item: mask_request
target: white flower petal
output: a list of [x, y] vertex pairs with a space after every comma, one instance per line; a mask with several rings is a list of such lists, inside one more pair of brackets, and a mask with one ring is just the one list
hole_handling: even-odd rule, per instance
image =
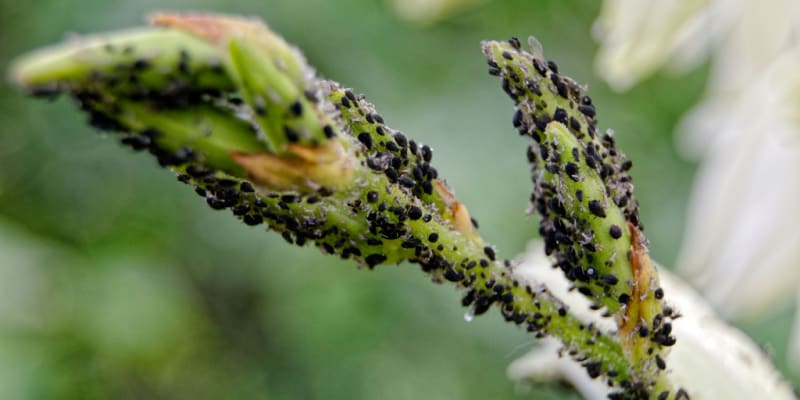
[[683, 153], [693, 159], [698, 159], [705, 153], [720, 131], [718, 127], [730, 119], [730, 111], [742, 96], [746, 96], [754, 81], [758, 80], [781, 55], [791, 51], [800, 32], [800, 7], [796, 6], [795, 0], [770, 0], [766, 2], [743, 2], [741, 15], [731, 25], [731, 30], [719, 44], [709, 77], [706, 98], [687, 115], [677, 129], [679, 144]]
[[606, 0], [595, 26], [595, 36], [601, 43], [596, 60], [596, 70], [615, 90], [626, 90], [665, 64], [669, 64], [681, 68], [686, 68], [696, 65], [703, 57], [719, 35], [727, 29], [724, 22], [733, 19], [726, 16], [736, 12], [735, 1], [688, 0], [665, 1], [661, 0]]
[[669, 356], [668, 363], [672, 380], [675, 384], [686, 388], [694, 399], [795, 399], [793, 388], [774, 367], [770, 358], [746, 335], [717, 317], [708, 303], [696, 292], [674, 275], [662, 268], [660, 272], [661, 283], [668, 299], [684, 316], [673, 323], [673, 331], [677, 341]]
[[685, 239], [678, 265], [700, 288], [725, 316], [745, 317], [762, 312], [773, 303], [792, 299], [800, 281], [800, 232], [796, 228], [796, 222], [800, 220], [800, 129], [800, 48], [787, 53], [764, 70], [763, 76], [744, 91], [737, 104], [729, 107], [724, 121], [712, 114], [710, 121], [718, 121], [717, 132], [706, 152], [704, 162], [699, 169], [692, 196]]
[[518, 381], [549, 382], [566, 381], [573, 385], [586, 400], [607, 400], [608, 389], [602, 380], [597, 379], [593, 380], [589, 378], [585, 369], [578, 363], [567, 357], [558, 357], [558, 350], [561, 346], [557, 340], [550, 338], [545, 338], [537, 348], [511, 363], [507, 371], [508, 376], [513, 380]]

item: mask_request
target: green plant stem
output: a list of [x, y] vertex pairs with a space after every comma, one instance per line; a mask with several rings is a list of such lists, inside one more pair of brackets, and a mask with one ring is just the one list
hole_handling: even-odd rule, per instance
[[520, 134], [534, 139], [528, 151], [534, 181], [533, 206], [541, 215], [540, 230], [545, 240], [545, 252], [555, 254], [555, 264], [584, 296], [606, 309], [606, 315], [615, 317], [623, 350], [630, 365], [633, 382], [624, 395], [635, 398], [674, 398], [681, 392], [672, 387], [665, 375], [667, 349], [676, 342], [671, 335], [671, 314], [665, 312], [656, 269], [648, 256], [638, 217], [638, 205], [633, 195], [632, 181], [628, 171], [632, 165], [615, 146], [613, 133], [599, 134], [596, 127], [596, 108], [583, 88], [570, 78], [560, 74], [556, 64], [543, 58], [538, 43], [532, 38], [534, 52], [523, 51], [519, 40], [513, 38], [507, 42], [486, 41], [481, 45], [490, 65], [490, 74], [500, 77], [504, 91], [515, 101], [516, 109], [512, 123]]
[[[13, 80], [35, 94], [69, 93], [76, 98], [97, 128], [120, 133], [123, 144], [153, 153], [161, 165], [170, 168], [214, 209], [227, 209], [249, 226], [265, 223], [294, 245], [312, 242], [327, 253], [354, 259], [364, 267], [407, 261], [416, 263], [437, 282], [449, 281], [466, 292], [462, 303], [470, 308], [468, 316], [480, 315], [495, 305], [507, 319], [542, 337], [549, 335], [561, 339], [567, 353], [583, 364], [592, 378], [602, 375], [625, 396], [671, 387], [640, 350], [652, 348], [663, 354], [651, 341], [625, 335], [622, 340], [579, 319], [543, 285], [525, 285], [515, 278], [514, 263], [497, 259], [495, 252], [477, 233], [468, 212], [432, 167], [432, 150], [389, 127], [367, 99], [333, 82], [316, 79], [300, 53], [257, 21], [209, 15], [160, 15], [153, 19], [164, 27], [98, 36], [43, 51], [18, 62], [12, 70]], [[553, 156], [533, 158], [540, 198], [556, 198], [572, 219], [572, 243], [557, 241], [551, 245], [561, 256], [594, 245], [574, 266], [584, 272], [595, 267], [600, 281], [577, 282], [598, 303], [631, 319], [623, 334], [640, 327], [639, 317], [660, 313], [660, 302], [637, 300], [625, 304], [620, 295], [652, 294], [652, 288], [641, 279], [654, 276], [656, 270], [645, 268], [638, 274], [630, 264], [645, 265], [646, 251], [626, 257], [637, 234], [633, 209], [615, 205], [612, 197], [628, 190], [619, 155], [607, 154], [614, 144], [595, 136], [593, 118], [575, 112], [577, 86], [566, 78], [568, 94], [561, 97], [561, 87], [544, 82], [555, 74], [550, 66], [539, 76], [532, 75], [533, 59], [511, 44], [487, 42], [484, 48], [519, 107], [519, 127], [553, 151]], [[599, 171], [581, 156], [570, 158], [572, 147], [603, 152], [599, 159], [613, 171]], [[569, 123], [536, 124], [560, 108], [568, 109], [566, 118], [582, 118], [579, 128]], [[547, 202], [544, 212], [547, 230], [556, 226], [561, 212]], [[579, 180], [547, 168], [550, 163], [565, 171], [568, 162], [578, 163]], [[588, 201], [602, 199], [606, 216], [598, 216]], [[613, 225], [624, 229], [616, 239], [610, 230]], [[582, 189], [584, 200], [571, 196]]]

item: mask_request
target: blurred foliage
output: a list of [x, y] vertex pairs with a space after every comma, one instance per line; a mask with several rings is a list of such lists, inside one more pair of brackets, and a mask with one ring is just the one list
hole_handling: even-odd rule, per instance
[[[360, 271], [349, 262], [324, 257], [316, 249], [289, 247], [279, 236], [242, 225], [225, 213], [213, 211], [145, 154], [134, 154], [90, 129], [69, 99], [59, 99], [52, 104], [27, 98], [4, 81], [0, 82], [0, 370], [0, 399], [170, 398], [389, 399], [578, 398], [558, 385], [523, 389], [505, 379], [506, 364], [535, 345], [534, 339], [493, 313], [467, 324], [454, 289], [432, 285], [408, 264]], [[487, 1], [432, 24], [417, 26], [399, 19], [385, 2], [377, 0], [309, 1], [170, 1], [68, 0], [0, 1], [0, 71], [17, 54], [64, 39], [72, 32], [86, 33], [139, 25], [149, 11], [193, 9], [259, 16], [304, 51], [320, 73], [368, 95], [391, 125], [435, 148], [436, 165], [481, 224], [481, 232], [506, 258], [518, 253], [537, 232], [535, 220], [523, 218], [530, 189], [524, 144], [511, 127], [512, 105], [491, 78], [479, 49], [480, 39], [536, 35], [544, 45], [547, 57], [558, 61], [565, 73], [590, 84], [602, 127], [614, 127], [621, 147], [635, 162], [633, 173], [653, 254], [664, 265], [673, 262], [680, 240], [693, 167], [676, 156], [671, 132], [676, 121], [697, 99], [705, 82], [705, 69], [683, 78], [656, 77], [624, 95], [614, 94], [593, 76], [592, 59], [596, 48], [589, 31], [600, 6], [594, 1]]]

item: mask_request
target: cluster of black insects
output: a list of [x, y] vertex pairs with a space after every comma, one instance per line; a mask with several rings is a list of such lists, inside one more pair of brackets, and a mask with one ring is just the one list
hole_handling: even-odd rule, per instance
[[[519, 286], [518, 281], [512, 280], [506, 285], [497, 282], [498, 279], [507, 279], [508, 275], [503, 270], [498, 278], [490, 275], [485, 271], [497, 260], [492, 246], [483, 247], [484, 257], [476, 259], [464, 258], [458, 263], [451, 263], [452, 257], [443, 257], [436, 253], [459, 251], [456, 247], [448, 249], [438, 241], [439, 235], [435, 232], [424, 238], [405, 235], [407, 229], [402, 223], [404, 219], [430, 221], [435, 216], [425, 213], [416, 205], [406, 208], [396, 206], [393, 208], [380, 199], [389, 194], [370, 191], [367, 196], [368, 203], [378, 203], [378, 212], [371, 212], [367, 215], [372, 233], [381, 233], [391, 239], [403, 237], [402, 247], [415, 251], [410, 259], [420, 263], [425, 272], [441, 271], [441, 276], [447, 280], [471, 288], [463, 298], [461, 303], [466, 307], [471, 306], [473, 315], [483, 314], [494, 304], [499, 304], [502, 313], [507, 321], [526, 325], [527, 329], [541, 337], [546, 334], [546, 328], [553, 316], [545, 312], [522, 312], [514, 307], [515, 297], [510, 290]], [[435, 168], [430, 165], [432, 152], [428, 146], [419, 146], [412, 140], [408, 140], [403, 134], [384, 125], [382, 118], [364, 98], [349, 91], [338, 89], [331, 98], [338, 101], [341, 116], [356, 134], [365, 154], [364, 164], [373, 171], [384, 174], [391, 183], [396, 183], [422, 201], [435, 202], [434, 188], [438, 174]], [[532, 288], [526, 287], [527, 296], [533, 300], [538, 295]], [[380, 214], [386, 209], [395, 216], [390, 221]], [[554, 313], [561, 317], [566, 316], [566, 308], [562, 306]], [[512, 266], [507, 259], [503, 264], [505, 269]], [[471, 219], [473, 226], [477, 228], [477, 221]], [[535, 307], [541, 306], [534, 300]]]
[[[63, 91], [69, 91], [89, 117], [89, 124], [102, 131], [120, 133], [120, 142], [136, 151], [149, 151], [161, 166], [176, 169], [180, 181], [195, 186], [195, 191], [214, 210], [229, 209], [247, 225], [257, 225], [266, 222], [289, 242], [300, 245], [313, 240], [327, 253], [359, 258], [372, 267], [386, 260], [387, 256], [380, 252], [384, 240], [402, 240], [402, 248], [411, 252], [410, 260], [420, 263], [425, 271], [441, 271], [444, 278], [453, 281], [463, 280], [466, 275], [438, 254], [445, 249], [437, 243], [438, 234], [432, 233], [425, 238], [414, 238], [404, 222], [419, 220], [427, 223], [439, 217], [422, 201], [386, 201], [387, 194], [369, 190], [364, 197], [348, 201], [351, 212], [363, 219], [369, 238], [362, 240], [351, 237], [350, 233], [328, 223], [317, 206], [334, 193], [324, 186], [311, 196], [294, 193], [273, 193], [263, 190], [256, 191], [255, 185], [245, 179], [232, 176], [204, 165], [203, 156], [187, 147], [172, 151], [159, 144], [163, 133], [153, 126], [133, 133], [115, 117], [120, 111], [115, 101], [122, 99], [146, 104], [154, 111], [183, 109], [198, 105], [212, 105], [227, 104], [231, 107], [244, 107], [240, 96], [232, 96], [215, 88], [206, 88], [199, 84], [201, 74], [222, 74], [224, 70], [216, 64], [198, 71], [190, 68], [188, 51], [182, 50], [177, 64], [168, 72], [160, 72], [170, 84], [162, 86], [146, 85], [140, 74], [148, 72], [154, 64], [152, 60], [140, 58], [116, 65], [110, 70], [91, 71], [89, 81], [33, 89], [31, 93], [40, 96], [52, 97]], [[384, 175], [390, 184], [396, 185], [418, 198], [431, 198], [438, 172], [431, 164], [432, 150], [383, 125], [383, 120], [365, 100], [357, 98], [350, 90], [342, 90], [340, 105], [343, 116], [348, 111], [357, 113], [370, 128], [353, 136], [369, 155], [362, 162], [371, 169]], [[296, 100], [287, 108], [298, 117], [303, 111]], [[320, 101], [316, 92], [304, 91], [305, 97], [315, 103]], [[481, 259], [463, 266], [488, 266], [488, 261]], [[324, 126], [324, 132], [329, 139], [336, 136], [331, 126]], [[287, 141], [296, 142], [297, 135], [286, 129]], [[351, 133], [354, 122], [350, 121], [346, 132]], [[126, 48], [123, 53], [134, 54], [134, 49]], [[114, 48], [108, 45], [106, 51], [115, 52]], [[254, 110], [257, 115], [266, 111]], [[376, 252], [365, 252], [372, 247]]]
[[[351, 219], [363, 225], [363, 232], [351, 232], [330, 222], [320, 204], [340, 202], [331, 190], [323, 187], [312, 194], [266, 191], [244, 178], [233, 176], [205, 165], [202, 155], [187, 147], [176, 150], [165, 149], [160, 142], [165, 134], [152, 126], [133, 133], [116, 118], [119, 99], [147, 104], [152, 110], [178, 110], [200, 105], [211, 106], [248, 107], [238, 96], [199, 84], [201, 74], [225, 74], [220, 64], [196, 69], [190, 67], [190, 53], [180, 50], [180, 57], [170, 72], [161, 72], [168, 85], [147, 86], [139, 75], [151, 69], [151, 60], [140, 58], [118, 65], [110, 71], [93, 71], [87, 82], [35, 88], [32, 94], [51, 97], [62, 91], [69, 91], [89, 117], [89, 124], [103, 131], [119, 132], [121, 143], [135, 150], [151, 152], [161, 166], [175, 169], [180, 181], [194, 186], [196, 192], [214, 210], [228, 209], [247, 225], [267, 224], [290, 243], [301, 245], [312, 240], [327, 253], [359, 259], [371, 268], [387, 260], [385, 241], [400, 241], [401, 257], [421, 265], [423, 271], [469, 288], [461, 303], [476, 315], [483, 314], [496, 303], [506, 320], [521, 325], [543, 338], [552, 319], [566, 317], [567, 307], [559, 303], [548, 303], [551, 310], [536, 299], [547, 290], [524, 287], [525, 300], [532, 302], [536, 311], [522, 311], [519, 306], [519, 283], [506, 272], [513, 267], [509, 261], [499, 264], [492, 246], [479, 246], [466, 252], [472, 256], [457, 258], [460, 249], [439, 237], [450, 233], [452, 228], [440, 215], [448, 205], [439, 190], [438, 172], [431, 164], [433, 151], [385, 125], [383, 119], [363, 97], [329, 82], [325, 101], [319, 98], [322, 91], [304, 91], [305, 98], [313, 104], [331, 100], [338, 112], [338, 122], [352, 144], [360, 146], [359, 161], [366, 169], [385, 178], [385, 185], [361, 192], [345, 200]], [[614, 147], [613, 136], [597, 137], [594, 105], [569, 78], [559, 76], [557, 64], [532, 57], [531, 66], [552, 84], [555, 91], [583, 116], [580, 120], [561, 107], [549, 113], [546, 104], [539, 103], [535, 112], [514, 114], [513, 125], [541, 145], [547, 122], [560, 121], [586, 143], [581, 155], [586, 164], [603, 178], [607, 192], [624, 212], [628, 222], [641, 229], [628, 171], [632, 165]], [[556, 252], [559, 265], [571, 280], [597, 279], [610, 286], [618, 283], [613, 275], [594, 276], [590, 269], [566, 268], [582, 257], [591, 258], [591, 241], [583, 243], [579, 254], [573, 245], [581, 224], [575, 221], [565, 223], [566, 207], [558, 196], [546, 196], [546, 182], [538, 182], [542, 189], [532, 201], [543, 217], [541, 225], [548, 253]], [[516, 102], [524, 95], [542, 96], [540, 85], [534, 80], [523, 81], [512, 69], [502, 70], [495, 61], [489, 60], [490, 73], [503, 77], [503, 88]], [[666, 346], [674, 344], [670, 323], [662, 320], [672, 318], [671, 313], [665, 313], [648, 328], [640, 328], [640, 336], [651, 336], [654, 343]], [[558, 171], [557, 152], [540, 145], [539, 151], [529, 150], [529, 159], [536, 166], [542, 160], [551, 174]], [[601, 362], [583, 360], [583, 364], [592, 378], [604, 373]], [[420, 222], [433, 226], [428, 234], [420, 237], [409, 228], [409, 222]], [[625, 381], [624, 390], [609, 397], [623, 399], [641, 391]], [[605, 209], [599, 201], [589, 200], [588, 209], [597, 217], [605, 217]], [[296, 117], [305, 112], [299, 100], [287, 104], [287, 109]], [[300, 136], [287, 125], [283, 128], [288, 142], [296, 143]], [[621, 226], [612, 225], [607, 233], [616, 239], [622, 236]], [[567, 162], [563, 167], [569, 176], [577, 176], [577, 166]], [[337, 137], [333, 127], [326, 125], [322, 129], [328, 139]], [[599, 333], [593, 325], [582, 327], [594, 335]], [[267, 112], [256, 105], [253, 110], [258, 116]], [[657, 367], [665, 369], [664, 361], [656, 356]], [[513, 39], [508, 42], [519, 51], [519, 40]], [[573, 349], [570, 353], [575, 358], [583, 357]], [[621, 304], [628, 301], [620, 295]]]
[[[584, 94], [582, 88], [571, 79], [560, 75], [557, 64], [522, 51], [519, 39], [513, 38], [507, 41], [511, 49], [502, 53], [504, 67], [488, 53], [489, 74], [502, 78], [502, 88], [518, 106], [511, 122], [521, 135], [532, 137], [534, 143], [528, 148], [527, 157], [533, 168], [534, 191], [531, 198], [534, 209], [541, 215], [540, 232], [545, 242], [545, 250], [548, 255], [555, 253], [555, 266], [561, 269], [570, 281], [599, 284], [608, 296], [611, 287], [620, 283], [615, 275], [601, 273], [593, 267], [581, 267], [581, 265], [593, 265], [597, 249], [596, 235], [607, 235], [614, 240], [621, 239], [624, 227], [608, 223], [607, 232], [594, 232], [587, 221], [568, 211], [565, 204], [575, 200], [586, 205], [587, 210], [596, 218], [606, 219], [605, 199], [587, 199], [580, 188], [568, 199], [545, 178], [544, 172], [565, 175], [575, 182], [581, 181], [579, 159], [600, 177], [605, 185], [605, 196], [620, 208], [631, 229], [643, 230], [638, 213], [638, 204], [633, 196], [633, 186], [629, 172], [633, 163], [616, 149], [613, 135], [609, 133], [600, 135], [597, 131], [596, 109], [590, 97]], [[641, 337], [648, 337], [655, 346], [673, 346], [675, 342], [670, 321], [678, 317], [668, 306], [652, 320], [639, 324], [638, 333]], [[545, 130], [551, 121], [561, 122], [577, 139], [583, 148], [570, 148], [568, 157], [551, 141], [547, 140]], [[610, 394], [611, 399], [649, 399], [645, 384], [624, 381], [621, 386], [626, 390]], [[522, 76], [511, 66], [517, 61], [526, 65], [517, 67], [523, 70], [536, 71], [537, 75]], [[591, 299], [595, 295], [587, 285], [575, 285], [581, 293]], [[617, 297], [622, 307], [630, 302], [630, 295], [624, 291]], [[665, 361], [656, 354], [654, 358], [655, 365], [662, 371], [667, 367]], [[542, 86], [545, 90], [553, 94], [556, 104], [547, 104]], [[659, 300], [663, 298], [663, 289], [655, 289], [654, 296]], [[689, 398], [684, 390], [676, 392], [676, 398]], [[587, 371], [593, 379], [598, 374], [588, 366]], [[668, 398], [669, 392], [659, 393], [659, 398]], [[600, 309], [601, 305], [594, 303], [591, 308]], [[656, 350], [652, 347], [647, 350], [652, 354]], [[605, 317], [612, 313], [606, 309]]]
[[385, 125], [382, 116], [375, 111], [374, 107], [361, 96], [355, 95], [351, 90], [341, 89], [334, 83], [330, 83], [333, 91], [332, 100], [339, 99], [336, 103], [343, 119], [359, 142], [364, 146], [365, 159], [364, 163], [369, 169], [384, 174], [391, 184], [397, 184], [409, 190], [414, 196], [423, 200], [429, 200], [434, 193], [438, 172], [431, 164], [432, 158], [432, 149], [426, 145], [420, 145], [416, 141], [408, 139], [402, 132], [394, 130]]
[[[502, 53], [506, 67], [502, 69], [498, 60], [489, 59], [490, 74], [501, 77], [503, 90], [518, 104], [512, 122], [519, 133], [535, 139], [527, 152], [528, 160], [533, 166], [534, 191], [531, 198], [534, 209], [541, 215], [540, 231], [545, 243], [545, 252], [549, 255], [555, 253], [556, 263], [570, 280], [587, 283], [594, 282], [607, 292], [620, 281], [614, 274], [603, 273], [594, 267], [580, 267], [594, 264], [598, 235], [607, 235], [614, 239], [619, 239], [627, 227], [609, 224], [606, 232], [594, 232], [587, 220], [568, 210], [567, 202], [576, 201], [585, 204], [590, 213], [597, 218], [606, 218], [606, 198], [588, 199], [580, 189], [566, 196], [550, 183], [543, 173], [558, 174], [562, 172], [576, 182], [582, 179], [577, 162], [581, 162], [597, 173], [605, 185], [606, 196], [614, 201], [630, 224], [641, 230], [638, 214], [638, 205], [633, 196], [633, 187], [629, 171], [632, 165], [616, 148], [612, 134], [598, 135], [596, 124], [596, 111], [590, 97], [583, 94], [581, 88], [569, 78], [559, 75], [557, 64], [521, 51], [519, 39], [513, 38], [508, 41], [515, 54], [506, 51]], [[572, 148], [569, 155], [563, 153], [554, 142], [546, 140], [545, 128], [552, 121], [561, 122], [579, 141], [584, 148]], [[519, 75], [511, 65], [516, 60], [525, 60], [528, 70], [536, 71], [537, 77], [531, 72], [528, 77]], [[544, 90], [554, 94], [556, 104], [547, 104], [542, 85], [547, 85]], [[578, 290], [588, 297], [593, 297], [592, 289], [586, 285], [578, 285]], [[624, 304], [629, 294], [620, 293], [620, 302]]]

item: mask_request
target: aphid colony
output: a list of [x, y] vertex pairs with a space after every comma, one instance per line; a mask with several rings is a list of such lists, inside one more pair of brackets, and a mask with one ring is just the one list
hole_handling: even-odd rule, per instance
[[[483, 49], [488, 61], [490, 75], [501, 77], [503, 90], [513, 99], [517, 107], [511, 122], [521, 135], [534, 139], [526, 153], [532, 168], [533, 192], [531, 197], [532, 209], [541, 214], [540, 231], [545, 243], [545, 252], [555, 258], [554, 267], [560, 268], [579, 292], [595, 302], [593, 309], [606, 308], [605, 316], [616, 315], [622, 326], [626, 324], [629, 313], [636, 311], [636, 318], [627, 325], [634, 324], [642, 340], [632, 345], [645, 351], [638, 371], [632, 371], [634, 376], [652, 376], [648, 370], [666, 368], [662, 347], [674, 345], [675, 339], [671, 334], [671, 310], [656, 311], [652, 321], [639, 320], [640, 310], [660, 310], [663, 290], [650, 284], [635, 286], [636, 272], [631, 267], [633, 248], [644, 248], [644, 242], [632, 247], [632, 240], [645, 240], [637, 233], [642, 229], [629, 171], [632, 165], [615, 147], [613, 133], [599, 134], [596, 127], [596, 111], [591, 99], [572, 79], [560, 75], [556, 64], [522, 50], [518, 39], [514, 38], [506, 42], [483, 42]], [[656, 381], [622, 382], [623, 391], [612, 393], [612, 398], [647, 398]], [[637, 304], [630, 308], [633, 291], [642, 298], [635, 299]], [[677, 390], [674, 399], [686, 394]], [[669, 398], [668, 390], [658, 396]], [[597, 375], [587, 368], [590, 376]]]
[[374, 107], [360, 96], [356, 96], [352, 91], [339, 88], [335, 82], [325, 82], [329, 87], [330, 99], [338, 108], [341, 116], [362, 147], [362, 156], [365, 160], [364, 164], [371, 170], [384, 174], [390, 183], [399, 185], [407, 189], [416, 197], [425, 202], [435, 203], [442, 212], [446, 206], [435, 188], [438, 172], [431, 164], [432, 150], [428, 145], [419, 145], [415, 140], [410, 140], [401, 132], [393, 130], [384, 124], [382, 116], [375, 111]]
[[[550, 329], [575, 332], [576, 343], [568, 343], [569, 354], [583, 362], [593, 357], [574, 344], [581, 341], [585, 343], [603, 342], [607, 345], [613, 345], [592, 325], [586, 325], [567, 316], [567, 308], [544, 288], [523, 287], [513, 277], [513, 267], [509, 261], [497, 262], [494, 249], [490, 246], [483, 246], [481, 256], [475, 249], [480, 240], [467, 239], [465, 244], [461, 235], [448, 230], [428, 233], [427, 226], [419, 223], [446, 217], [446, 205], [440, 192], [428, 189], [436, 186], [437, 171], [430, 166], [431, 152], [427, 146], [419, 146], [402, 134], [382, 124], [382, 119], [363, 97], [335, 87], [330, 97], [335, 104], [339, 104], [343, 119], [349, 122], [350, 132], [359, 132], [355, 137], [362, 145], [364, 164], [373, 171], [384, 174], [390, 183], [397, 183], [432, 209], [435, 213], [422, 215], [426, 205], [409, 207], [405, 215], [409, 220], [411, 234], [404, 239], [401, 246], [415, 251], [407, 258], [421, 264], [423, 270], [437, 274], [449, 281], [456, 282], [469, 289], [462, 301], [462, 305], [471, 307], [470, 315], [482, 315], [494, 304], [498, 304], [506, 320], [523, 325], [539, 337], [547, 335]], [[378, 204], [378, 213], [366, 215], [368, 220], [381, 223], [370, 225], [370, 232], [386, 232], [387, 222], [379, 213], [388, 208], [392, 197], [397, 198], [389, 185], [383, 194], [380, 190], [367, 191], [367, 204]], [[597, 373], [619, 374], [619, 364], [606, 365], [589, 362]], [[397, 237], [395, 225], [389, 224], [390, 237]], [[404, 216], [401, 208], [394, 213], [400, 223]], [[443, 243], [463, 243], [449, 248]], [[402, 184], [404, 176], [410, 184]]]
[[[209, 65], [194, 62], [191, 52], [182, 47], [170, 51], [150, 52], [127, 43], [123, 52], [117, 51], [118, 44], [102, 45], [114, 63], [88, 69], [84, 75], [31, 88], [39, 92], [69, 91], [90, 116], [90, 123], [101, 130], [119, 132], [122, 143], [136, 150], [148, 150], [160, 164], [177, 172], [179, 181], [192, 185], [212, 209], [228, 209], [249, 226], [265, 223], [289, 242], [300, 245], [311, 241], [328, 253], [358, 260], [368, 267], [407, 260], [418, 263], [437, 280], [448, 280], [468, 289], [462, 303], [471, 308], [470, 315], [481, 315], [496, 303], [507, 320], [524, 326], [541, 337], [552, 331], [570, 333], [569, 352], [581, 361], [599, 357], [582, 344], [602, 341], [608, 348], [616, 345], [591, 325], [586, 326], [567, 313], [567, 308], [544, 288], [525, 287], [512, 278], [512, 263], [496, 260], [496, 252], [472, 232], [478, 223], [466, 216], [468, 227], [456, 229], [452, 198], [432, 164], [432, 150], [387, 126], [371, 104], [362, 97], [332, 82], [312, 80], [299, 91], [304, 99], [286, 99], [284, 107], [267, 107], [254, 91], [244, 96], [230, 79], [220, 57], [202, 56]], [[265, 130], [260, 117], [275, 115], [282, 121], [296, 121], [302, 116], [313, 116], [323, 112], [330, 123], [323, 125], [324, 139], [340, 141], [358, 164], [351, 181], [335, 187], [319, 186], [310, 193], [270, 190], [247, 178], [247, 171], [230, 159], [229, 150], [251, 153], [269, 151], [269, 144], [262, 141]], [[611, 360], [606, 365], [591, 364], [593, 372], [626, 375], [621, 359]], [[285, 122], [282, 129], [287, 143], [295, 143], [304, 127]]]
[[[626, 168], [622, 168], [624, 156], [614, 148], [613, 136], [609, 133], [601, 136], [596, 131], [595, 109], [590, 98], [582, 94], [581, 88], [569, 78], [559, 75], [557, 65], [551, 61], [545, 61], [521, 50], [517, 38], [506, 42], [484, 42], [484, 52], [489, 59], [490, 74], [501, 77], [503, 90], [518, 104], [512, 122], [519, 133], [534, 139], [526, 154], [531, 165], [534, 189], [531, 199], [533, 209], [541, 215], [540, 231], [545, 241], [545, 253], [555, 255], [557, 264], [581, 292], [613, 313], [620, 307], [619, 297], [630, 293], [627, 282], [632, 274], [620, 267], [629, 248], [629, 236], [626, 230], [626, 220], [638, 227], [638, 209], [632, 194], [633, 187]], [[552, 120], [561, 123], [551, 125]], [[615, 301], [607, 301], [612, 295]]]
[[[61, 91], [69, 92], [89, 115], [89, 123], [103, 131], [119, 132], [121, 142], [137, 151], [148, 150], [161, 165], [175, 171], [179, 181], [191, 185], [213, 210], [228, 209], [247, 225], [266, 224], [288, 242], [301, 246], [310, 241], [327, 253], [355, 259], [370, 269], [381, 263], [415, 262], [437, 282], [450, 281], [467, 290], [462, 302], [471, 315], [480, 315], [496, 304], [506, 320], [522, 326], [541, 337], [551, 334], [561, 338], [567, 353], [583, 365], [592, 378], [605, 375], [609, 386], [623, 388], [616, 398], [632, 398], [650, 388], [630, 371], [619, 342], [569, 313], [567, 307], [544, 287], [530, 287], [515, 280], [513, 262], [498, 260], [495, 250], [473, 232], [478, 227], [432, 167], [432, 150], [389, 127], [365, 98], [330, 81], [317, 80], [298, 52], [281, 41], [281, 55], [297, 58], [265, 60], [245, 45], [230, 46], [233, 56], [195, 37], [163, 29], [121, 41], [93, 42], [74, 57], [85, 65], [62, 78], [29, 85], [30, 93], [50, 97]], [[571, 79], [559, 75], [557, 66], [522, 52], [518, 40], [483, 43], [492, 74], [502, 77], [503, 88], [517, 103], [513, 126], [536, 141], [528, 150], [535, 187], [531, 202], [543, 218], [540, 226], [548, 254], [555, 254], [558, 265], [581, 292], [612, 313], [631, 302], [631, 272], [621, 267], [631, 256], [629, 227], [640, 227], [628, 170], [631, 166], [614, 147], [613, 136], [596, 133], [594, 105]], [[315, 181], [295, 166], [304, 159], [314, 159], [315, 151], [331, 143], [339, 145], [352, 171], [335, 181]], [[663, 347], [675, 343], [670, 330], [670, 313], [664, 312], [650, 325], [641, 324], [640, 333]], [[261, 171], [236, 156], [263, 155], [270, 164]], [[266, 184], [284, 178], [288, 174], [304, 188]], [[655, 350], [654, 364], [661, 370], [667, 366]], [[157, 40], [175, 34], [174, 42]]]

